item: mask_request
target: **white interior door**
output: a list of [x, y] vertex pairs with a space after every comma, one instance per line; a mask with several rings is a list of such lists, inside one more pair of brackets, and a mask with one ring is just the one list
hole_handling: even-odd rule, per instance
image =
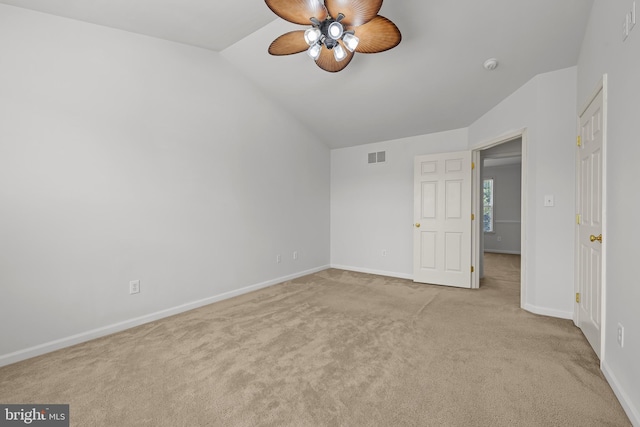
[[599, 358], [601, 354], [602, 284], [603, 180], [603, 138], [604, 132], [603, 91], [601, 90], [580, 118], [580, 135], [581, 141], [578, 150], [578, 201], [579, 211], [577, 272], [578, 278], [576, 303], [577, 307], [577, 323]]
[[458, 152], [433, 155], [416, 156], [414, 170], [414, 281], [417, 282], [471, 288], [471, 171], [471, 152]]

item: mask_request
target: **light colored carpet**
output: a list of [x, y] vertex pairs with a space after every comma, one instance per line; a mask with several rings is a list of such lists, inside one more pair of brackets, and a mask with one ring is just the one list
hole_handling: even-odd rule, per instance
[[570, 321], [537, 316], [519, 309], [519, 257], [490, 254], [487, 258], [487, 275], [479, 291], [415, 284], [409, 281], [331, 269], [0, 369], [0, 403], [69, 403], [73, 426], [626, 426], [631, 425], [598, 368], [598, 360], [579, 330]]

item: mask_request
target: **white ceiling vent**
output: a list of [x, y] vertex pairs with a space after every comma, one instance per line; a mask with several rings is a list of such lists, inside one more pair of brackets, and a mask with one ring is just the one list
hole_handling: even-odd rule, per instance
[[374, 153], [368, 153], [368, 163], [382, 163], [386, 161], [386, 154], [385, 150], [380, 152]]

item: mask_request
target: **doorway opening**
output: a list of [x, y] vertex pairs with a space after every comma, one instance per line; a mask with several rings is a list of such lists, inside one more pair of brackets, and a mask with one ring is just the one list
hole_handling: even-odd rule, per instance
[[520, 307], [524, 307], [525, 301], [524, 271], [525, 263], [525, 192], [526, 170], [524, 166], [526, 154], [526, 131], [522, 130], [489, 142], [474, 150], [473, 155], [476, 166], [474, 173], [474, 212], [479, 221], [474, 221], [473, 229], [474, 243], [474, 263], [478, 268], [474, 280], [474, 287], [480, 288], [487, 278], [492, 284], [501, 283], [505, 292], [512, 292]]

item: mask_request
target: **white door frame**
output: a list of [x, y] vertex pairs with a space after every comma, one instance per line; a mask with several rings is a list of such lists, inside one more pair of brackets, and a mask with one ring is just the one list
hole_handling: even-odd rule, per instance
[[472, 186], [472, 208], [475, 219], [472, 225], [472, 260], [475, 267], [475, 272], [472, 276], [472, 288], [479, 288], [479, 282], [480, 278], [479, 270], [482, 247], [481, 246], [482, 226], [482, 213], [480, 207], [480, 200], [482, 200], [479, 183], [481, 182], [480, 169], [479, 165], [481, 160], [480, 152], [491, 147], [519, 138], [522, 140], [521, 194], [521, 273], [520, 278], [521, 288], [520, 292], [521, 298], [520, 304], [523, 309], [526, 303], [526, 244], [527, 229], [526, 224], [527, 200], [527, 166], [528, 162], [527, 135], [527, 129], [524, 128], [519, 130], [505, 134], [501, 136], [484, 142], [475, 147], [472, 151], [472, 160], [476, 166], [473, 171]]
[[[603, 123], [602, 156], [602, 234], [604, 237], [601, 250], [601, 294], [600, 367], [602, 368], [605, 360], [606, 320], [606, 295], [607, 283], [606, 279], [607, 249], [607, 180], [607, 133], [608, 113], [607, 109], [608, 101], [608, 75], [604, 74], [591, 95], [578, 112], [576, 120], [576, 135], [580, 135], [580, 118], [589, 107], [600, 91], [602, 92]], [[579, 292], [579, 253], [580, 243], [579, 226], [576, 220], [575, 231], [575, 239], [574, 258], [575, 262], [574, 279], [574, 292]], [[575, 189], [576, 199], [576, 211], [578, 214], [580, 209], [579, 166], [580, 159], [578, 151], [576, 149], [576, 185]], [[574, 303], [574, 310], [573, 321], [577, 327], [579, 323], [578, 314], [578, 307]]]

